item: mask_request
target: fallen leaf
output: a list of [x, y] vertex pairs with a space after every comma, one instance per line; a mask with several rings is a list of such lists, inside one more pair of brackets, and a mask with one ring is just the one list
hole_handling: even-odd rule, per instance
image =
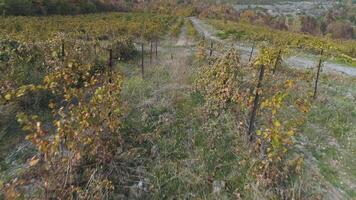
[[40, 160], [40, 159], [35, 156], [33, 157], [32, 157], [29, 163], [30, 166], [32, 167], [38, 164]]

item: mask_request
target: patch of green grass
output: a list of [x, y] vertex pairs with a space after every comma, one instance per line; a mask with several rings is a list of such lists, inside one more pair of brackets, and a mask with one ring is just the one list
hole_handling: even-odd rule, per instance
[[25, 140], [25, 138], [28, 133], [22, 130], [21, 125], [17, 121], [16, 115], [20, 112], [24, 112], [28, 115], [35, 115], [39, 116], [39, 120], [44, 122], [45, 127], [53, 119], [52, 115], [47, 105], [48, 105], [51, 94], [44, 92], [32, 92], [34, 93], [27, 94], [10, 104], [1, 105], [0, 122], [0, 132], [1, 130], [0, 139], [0, 182], [7, 183], [12, 179], [21, 175], [21, 173], [25, 170], [24, 165], [30, 157], [31, 158], [36, 152], [36, 149]]
[[323, 162], [320, 162], [318, 166], [321, 172], [328, 181], [334, 185], [338, 187], [341, 187], [339, 177], [338, 179], [338, 174], [336, 170], [331, 167]]
[[337, 63], [341, 64], [345, 64], [352, 67], [356, 67], [356, 61], [351, 59], [349, 59], [339, 56], [336, 57], [332, 59], [332, 60]]
[[203, 96], [200, 92], [193, 92], [189, 95], [191, 96], [191, 100], [195, 107], [196, 106], [202, 106], [204, 104], [205, 100]]
[[194, 93], [189, 97], [179, 102], [175, 110], [176, 116], [169, 132], [159, 141], [158, 145], [161, 152], [161, 158], [156, 161], [152, 171], [152, 176], [154, 179], [154, 184], [157, 189], [153, 195], [154, 199], [162, 196], [181, 198], [190, 197], [212, 199], [212, 186], [210, 181], [225, 181], [228, 187], [223, 188], [222, 195], [227, 196], [232, 195], [236, 189], [243, 191], [248, 168], [243, 166], [239, 162], [244, 158], [236, 154], [235, 149], [238, 145], [236, 135], [234, 131], [234, 118], [229, 114], [219, 118], [202, 119], [202, 111], [201, 100], [198, 94]]
[[244, 31], [237, 31], [232, 29], [232, 30], [223, 31], [219, 31], [217, 34], [217, 35], [219, 38], [224, 40], [225, 39], [229, 38], [230, 36], [233, 37], [234, 40], [239, 40], [243, 38], [246, 34], [246, 32]]
[[225, 40], [223, 39], [227, 39], [230, 35], [228, 33], [221, 31], [220, 30], [217, 34], [217, 38], [218, 36], [219, 38]]
[[317, 160], [319, 170], [325, 179], [337, 188], [348, 194], [351, 198], [355, 197], [354, 187], [351, 183], [356, 179], [356, 159], [353, 152], [356, 150], [356, 146], [354, 142], [356, 137], [356, 120], [355, 115], [356, 109], [354, 106], [354, 100], [356, 96], [356, 83], [355, 79], [346, 77], [338, 77], [324, 76], [321, 80], [319, 90], [319, 95], [317, 100], [313, 104], [312, 109], [308, 116], [306, 124], [303, 129], [304, 136], [306, 136], [308, 141], [307, 148]]
[[199, 32], [195, 29], [194, 25], [193, 25], [191, 20], [187, 20], [186, 23], [187, 31], [187, 35], [188, 35], [190, 39], [195, 40], [199, 39]]

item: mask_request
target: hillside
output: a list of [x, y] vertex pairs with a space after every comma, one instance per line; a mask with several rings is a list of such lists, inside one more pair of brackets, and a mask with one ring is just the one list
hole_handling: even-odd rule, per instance
[[[356, 142], [356, 42], [353, 37], [336, 37], [330, 27], [324, 33], [311, 31], [317, 26], [290, 26], [283, 28], [282, 16], [273, 16], [260, 9], [235, 10], [231, 5], [208, 3], [197, 1], [113, 1], [101, 1], [99, 5], [122, 4], [125, 12], [105, 12], [81, 14], [86, 4], [97, 3], [89, 1], [65, 1], [72, 15], [53, 15], [49, 13], [38, 13], [33, 16], [0, 16], [0, 199], [130, 199], [245, 199], [250, 200], [294, 199], [351, 200], [356, 198]], [[337, 23], [349, 20], [337, 14], [342, 5], [317, 21], [319, 26], [325, 18]], [[38, 1], [46, 10], [49, 1]], [[309, 24], [314, 18], [310, 15], [304, 24]]]

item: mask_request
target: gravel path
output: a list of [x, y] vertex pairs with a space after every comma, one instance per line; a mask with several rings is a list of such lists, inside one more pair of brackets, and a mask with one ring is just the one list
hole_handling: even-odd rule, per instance
[[[318, 64], [318, 60], [317, 56], [310, 54], [304, 56], [302, 55], [294, 55], [290, 57], [285, 59], [284, 62], [289, 66], [294, 68], [309, 69], [315, 68]], [[341, 64], [330, 61], [325, 61], [323, 64], [323, 72], [345, 74], [351, 76], [356, 77], [356, 66], [350, 66], [345, 64]], [[209, 39], [218, 42], [223, 43], [225, 42], [216, 36], [217, 30], [216, 30], [199, 19], [195, 17], [191, 17], [190, 19], [198, 32], [202, 35]], [[246, 61], [249, 55], [252, 46], [248, 45], [235, 45], [235, 47], [241, 51], [242, 59]], [[256, 56], [257, 51], [256, 49], [255, 54]]]

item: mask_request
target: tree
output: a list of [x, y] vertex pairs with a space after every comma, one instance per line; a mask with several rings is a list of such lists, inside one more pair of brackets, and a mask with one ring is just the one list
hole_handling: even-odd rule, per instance
[[288, 30], [288, 28], [286, 24], [285, 25], [285, 21], [286, 21], [284, 17], [279, 17], [275, 19], [272, 22], [271, 27], [276, 29], [283, 30]]
[[327, 27], [327, 33], [330, 33], [333, 38], [337, 38], [350, 39], [354, 38], [354, 30], [352, 26], [349, 23], [338, 21], [331, 24]]
[[249, 10], [245, 10], [247, 11], [243, 11], [240, 15], [240, 18], [243, 19], [244, 19], [251, 22], [253, 20], [257, 17], [256, 16], [254, 12], [255, 11]]
[[[0, 3], [0, 11], [4, 11], [6, 14], [13, 15], [37, 15], [58, 14], [65, 15], [70, 14], [74, 14], [91, 13], [99, 11], [106, 11], [115, 10], [115, 8], [112, 1], [94, 0], [2, 0]], [[115, 4], [116, 7], [121, 7], [127, 3], [118, 1]]]
[[300, 31], [304, 33], [309, 33], [315, 35], [319, 34], [320, 32], [319, 24], [318, 23], [316, 19], [310, 16], [302, 16], [301, 19], [301, 29]]
[[30, 15], [33, 11], [32, 1], [30, 0], [4, 0], [4, 7], [7, 14], [14, 15]]

